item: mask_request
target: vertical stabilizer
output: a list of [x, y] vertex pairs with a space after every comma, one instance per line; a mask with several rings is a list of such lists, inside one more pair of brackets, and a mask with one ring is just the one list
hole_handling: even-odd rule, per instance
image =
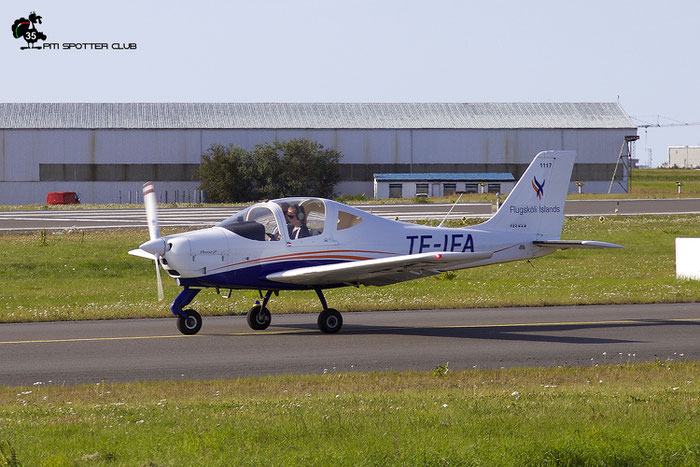
[[481, 226], [488, 229], [500, 231], [538, 234], [543, 238], [560, 237], [564, 219], [564, 207], [576, 154], [575, 151], [542, 151], [534, 159], [496, 214]]

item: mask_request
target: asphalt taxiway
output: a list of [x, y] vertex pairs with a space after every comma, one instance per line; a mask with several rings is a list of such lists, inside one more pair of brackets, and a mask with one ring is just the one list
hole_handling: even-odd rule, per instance
[[430, 370], [448, 361], [451, 369], [527, 366], [588, 366], [597, 364], [668, 360], [700, 360], [700, 304], [650, 304], [646, 305], [612, 305], [344, 313], [344, 328], [336, 335], [321, 334], [316, 325], [316, 314], [273, 315], [272, 325], [266, 331], [250, 331], [243, 316], [205, 318], [201, 333], [194, 336], [183, 336], [177, 332], [174, 318], [101, 321], [0, 324], [0, 385], [65, 384], [128, 381], [228, 378], [289, 373], [327, 373], [353, 371], [379, 371]]

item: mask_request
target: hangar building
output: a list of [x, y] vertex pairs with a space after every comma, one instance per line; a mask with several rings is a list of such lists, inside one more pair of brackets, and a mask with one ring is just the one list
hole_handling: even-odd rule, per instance
[[[304, 137], [341, 151], [341, 181], [336, 188], [337, 194], [373, 194], [374, 174], [399, 173], [511, 173], [517, 180], [535, 154], [544, 149], [572, 149], [578, 153], [569, 191], [576, 191], [575, 180], [585, 183], [585, 192], [607, 192], [626, 137], [636, 135], [638, 130], [618, 103], [0, 103], [0, 204], [43, 204], [49, 191], [74, 191], [81, 194], [83, 202], [100, 203], [136, 202], [142, 183], [155, 180], [162, 201], [195, 201], [198, 182], [192, 178], [204, 152], [213, 144], [235, 144], [251, 150], [256, 144]], [[625, 167], [618, 169], [614, 192], [626, 191]]]
[[672, 168], [676, 167], [681, 168], [700, 168], [700, 147], [696, 146], [670, 146], [668, 149], [668, 153], [669, 159], [668, 166]]

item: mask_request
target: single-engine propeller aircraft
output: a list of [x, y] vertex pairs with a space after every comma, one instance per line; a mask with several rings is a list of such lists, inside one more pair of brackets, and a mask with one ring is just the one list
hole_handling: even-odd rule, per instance
[[575, 151], [544, 151], [536, 156], [501, 207], [489, 220], [474, 226], [462, 228], [431, 227], [389, 220], [331, 200], [311, 197], [292, 197], [254, 204], [210, 228], [160, 237], [156, 199], [152, 183], [146, 183], [143, 189], [150, 239], [130, 254], [155, 260], [158, 283], [159, 299], [163, 297], [160, 266], [184, 288], [170, 305], [182, 334], [196, 334], [202, 326], [202, 317], [194, 309], [184, 309], [203, 288], [232, 289], [258, 289], [261, 299], [247, 313], [247, 322], [253, 330], [264, 330], [270, 325], [271, 315], [267, 305], [272, 294], [284, 290], [315, 290], [322, 306], [317, 322], [322, 333], [337, 333], [343, 324], [341, 313], [327, 305], [322, 290], [337, 287], [367, 285], [381, 286], [438, 274], [447, 271], [544, 256], [559, 249], [580, 248], [619, 248], [616, 244], [594, 241], [560, 239], [564, 218], [564, 207], [575, 157]]

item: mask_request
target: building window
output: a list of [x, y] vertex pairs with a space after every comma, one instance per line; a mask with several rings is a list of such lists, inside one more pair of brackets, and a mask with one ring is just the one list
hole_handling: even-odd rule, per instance
[[489, 183], [487, 189], [488, 187], [488, 193], [500, 193], [501, 188], [501, 184], [497, 183]]
[[445, 183], [443, 186], [443, 195], [446, 196], [451, 196], [455, 194], [456, 192], [456, 183]]
[[416, 195], [428, 196], [429, 183], [417, 183], [416, 186]]
[[466, 183], [465, 188], [465, 192], [468, 193], [478, 193], [479, 191], [478, 187], [479, 189], [478, 183]]
[[392, 198], [402, 198], [402, 185], [401, 183], [397, 183], [395, 184], [389, 184], [389, 197]]

